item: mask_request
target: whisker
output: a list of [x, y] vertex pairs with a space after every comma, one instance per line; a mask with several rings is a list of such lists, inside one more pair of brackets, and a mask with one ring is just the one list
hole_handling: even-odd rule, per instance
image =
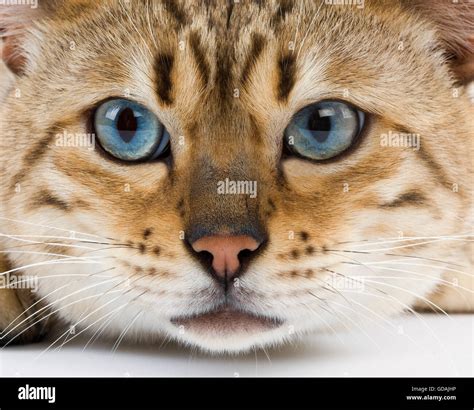
[[389, 243], [393, 243], [414, 240], [434, 239], [445, 238], [459, 238], [473, 236], [474, 234], [471, 232], [467, 232], [465, 233], [456, 235], [446, 234], [442, 235], [424, 236], [406, 236], [382, 237], [370, 239], [361, 239], [350, 241], [342, 241], [334, 243], [335, 245], [350, 244], [356, 244], [353, 246], [365, 246], [373, 244]]
[[[411, 266], [415, 266], [428, 267], [437, 269], [441, 269], [444, 271], [448, 271], [466, 275], [469, 276], [473, 276], [473, 274], [455, 269], [449, 268], [445, 266], [430, 265], [424, 264], [407, 263], [402, 259], [398, 260], [391, 260], [379, 261], [365, 262], [366, 265], [378, 265], [383, 264], [381, 265], [388, 264], [400, 265]], [[351, 264], [351, 262], [341, 262], [347, 264]]]
[[[70, 284], [66, 284], [62, 286], [61, 287], [54, 290], [47, 295], [43, 297], [25, 309], [15, 318], [1, 331], [0, 332], [0, 340], [2, 339], [10, 333], [8, 330], [15, 322], [26, 314], [29, 310], [52, 294], [63, 289], [68, 286]], [[18, 324], [13, 330], [18, 326], [27, 321], [32, 317], [28, 317]]]
[[55, 253], [48, 252], [30, 251], [19, 251], [14, 250], [10, 251], [0, 251], [0, 253], [13, 254], [31, 254], [35, 255], [52, 256], [59, 257], [63, 259], [78, 259], [91, 260], [99, 258], [106, 258], [109, 256], [99, 256], [91, 257], [77, 256], [73, 256]]
[[84, 352], [90, 344], [91, 346], [102, 334], [116, 316], [120, 311], [117, 311], [101, 325], [98, 328], [93, 334], [91, 337], [85, 345], [83, 349]]
[[[36, 279], [40, 280], [41, 279], [53, 278], [64, 277], [88, 277], [91, 275], [87, 274], [81, 274], [72, 273], [68, 274], [60, 274], [56, 275], [40, 276], [36, 276]], [[95, 277], [102, 278], [115, 278], [115, 276], [111, 275], [98, 275]], [[27, 283], [31, 281], [30, 279], [28, 279], [24, 280], [16, 281], [15, 284]], [[0, 289], [4, 289], [5, 287], [0, 287]], [[10, 288], [11, 287], [6, 287], [6, 288]]]
[[101, 236], [99, 235], [86, 233], [74, 230], [67, 229], [41, 224], [24, 221], [0, 216], [0, 219], [6, 220], [12, 222], [28, 225], [33, 226], [51, 229], [57, 230], [65, 232], [81, 234], [82, 235], [95, 237], [103, 239], [115, 240], [114, 238], [110, 238]]
[[[374, 338], [370, 336], [368, 332], [359, 324], [353, 319], [338, 309], [337, 312], [343, 315], [349, 322], [363, 333], [367, 338], [370, 341], [381, 351], [382, 350], [379, 344], [375, 340]], [[360, 312], [353, 309], [346, 305], [333, 301], [331, 301], [330, 304], [333, 305], [340, 306], [341, 308], [350, 309], [350, 311], [354, 313], [358, 316], [362, 315], [371, 322], [382, 328], [383, 330], [393, 333], [389, 330], [388, 330], [382, 325], [372, 318]], [[331, 307], [336, 311], [335, 307], [333, 306]]]
[[[443, 263], [454, 266], [463, 267], [467, 267], [467, 266], [454, 263], [453, 262], [436, 259], [419, 256], [413, 255], [408, 255], [388, 253], [378, 253], [378, 255], [391, 256], [399, 257], [416, 259], [429, 261]], [[329, 249], [327, 250], [338, 256], [344, 256], [337, 253], [339, 252], [369, 255], [373, 252], [365, 251], [345, 250], [337, 249]], [[357, 259], [356, 262], [361, 263]]]
[[[113, 286], [105, 292], [102, 296], [106, 296], [109, 293], [114, 289], [121, 285], [130, 281], [130, 278], [126, 278], [121, 281]], [[84, 316], [89, 312], [86, 309], [80, 316], [78, 320], [81, 321]], [[61, 347], [66, 343], [68, 342], [68, 335], [67, 335], [65, 340], [61, 346]], [[146, 274], [142, 274], [138, 279], [143, 278]], [[136, 281], [132, 281], [134, 282], [129, 283], [130, 291], [131, 289], [131, 285]], [[122, 293], [122, 297], [123, 296], [129, 291]], [[94, 308], [94, 303], [90, 308], [90, 309]], [[135, 274], [131, 276], [132, 278]], [[98, 302], [97, 300], [96, 303]]]
[[472, 239], [450, 238], [440, 238], [442, 239], [437, 239], [433, 240], [418, 242], [410, 244], [403, 245], [391, 247], [387, 247], [372, 249], [364, 250], [368, 252], [388, 251], [407, 248], [424, 245], [438, 242], [447, 241], [454, 241], [469, 242], [473, 242], [473, 240]]
[[395, 243], [412, 241], [419, 240], [454, 239], [459, 239], [473, 236], [472, 232], [467, 234], [455, 235], [424, 236], [416, 236], [410, 237], [410, 236], [387, 238], [382, 238], [378, 240], [366, 240], [352, 241], [340, 242], [337, 244], [346, 244], [353, 243], [355, 247], [361, 247], [373, 245], [379, 245], [387, 243]]
[[[95, 321], [84, 329], [77, 333], [71, 338], [67, 341], [69, 342], [73, 340], [81, 334], [86, 331], [91, 327], [113, 313], [117, 310], [121, 309], [128, 305], [128, 303], [125, 303], [109, 312]], [[38, 359], [44, 354], [48, 351], [61, 339], [70, 332], [70, 328], [67, 331], [63, 333], [55, 340], [44, 350], [38, 355], [36, 359]], [[84, 320], [91, 315], [121, 297], [121, 294], [116, 297], [105, 304], [99, 307], [96, 311], [92, 312], [86, 317], [82, 320]], [[79, 322], [71, 326], [73, 327], [78, 326]], [[66, 342], [63, 342], [62, 347], [64, 346]]]
[[138, 247], [132, 245], [122, 244], [118, 245], [110, 246], [111, 247], [100, 248], [84, 252], [84, 254], [90, 254], [88, 253], [98, 252], [106, 250], [115, 249], [138, 249]]
[[[374, 297], [379, 298], [385, 299], [385, 300], [389, 299], [400, 305], [405, 309], [416, 317], [428, 330], [432, 335], [442, 349], [447, 353], [448, 353], [446, 348], [434, 331], [423, 318], [419, 313], [418, 313], [410, 306], [401, 301], [397, 298], [389, 294], [386, 296], [375, 294], [368, 292], [363, 291], [363, 294]], [[351, 291], [346, 291], [349, 292]], [[452, 360], [451, 361], [453, 364]]]
[[[323, 269], [335, 275], [340, 276], [344, 278], [349, 279], [364, 286], [366, 286], [371, 287], [371, 286], [366, 284], [364, 281], [356, 279], [358, 278], [356, 277], [348, 276], [330, 269], [326, 268]], [[372, 287], [375, 291], [379, 292], [380, 293], [385, 294], [387, 293], [378, 288]]]
[[331, 325], [320, 315], [311, 308], [308, 304], [304, 303], [301, 304], [304, 306], [314, 314], [318, 319], [322, 321], [327, 328], [331, 330], [331, 331], [339, 341], [340, 343], [344, 345], [345, 344], [343, 340], [341, 339], [339, 335]]
[[[109, 315], [113, 313], [118, 309], [122, 309], [123, 307], [128, 306], [135, 301], [141, 296], [147, 292], [145, 291], [124, 304], [113, 310], [107, 314], [103, 316], [88, 326], [84, 329], [77, 333], [71, 338], [62, 343], [62, 345], [57, 349], [60, 349], [67, 343], [71, 341], [87, 330], [94, 325], [102, 320]], [[119, 295], [111, 301], [110, 301], [96, 309], [95, 311], [90, 313], [85, 317], [81, 319], [72, 326], [75, 327], [80, 323], [87, 319], [90, 315], [103, 308], [112, 302], [119, 298], [123, 297], [128, 291]], [[60, 337], [49, 346], [48, 349], [60, 339], [66, 334], [64, 332]]]
[[405, 288], [377, 281], [364, 279], [364, 282], [367, 282], [379, 284], [385, 286], [399, 290], [410, 294], [434, 307], [444, 314], [447, 317], [451, 320], [452, 320], [451, 316], [444, 310], [439, 306], [433, 302], [423, 296], [416, 293], [408, 290]]
[[26, 239], [12, 237], [8, 235], [2, 234], [0, 232], [0, 236], [7, 237], [14, 240], [21, 242], [32, 244], [43, 244], [57, 246], [69, 247], [73, 248], [82, 249], [91, 249], [89, 250], [97, 249], [92, 247], [77, 245], [69, 244], [53, 242], [39, 241], [30, 240]]
[[126, 334], [136, 321], [143, 313], [143, 311], [139, 312], [138, 312], [132, 320], [122, 332], [112, 348], [112, 352], [115, 353], [117, 350], [120, 344], [124, 338]]
[[0, 236], [8, 237], [12, 239], [33, 238], [41, 238], [58, 239], [62, 239], [76, 242], [93, 244], [110, 245], [114, 244], [110, 242], [96, 241], [89, 239], [85, 238], [71, 237], [66, 236], [44, 235], [19, 234], [4, 233], [0, 233]]
[[102, 296], [102, 294], [95, 294], [97, 295], [93, 295], [85, 297], [70, 303], [57, 309], [54, 311], [49, 313], [45, 316], [39, 319], [33, 323], [9, 340], [2, 348], [3, 349], [7, 346], [14, 340], [28, 330], [33, 326], [50, 317], [60, 311], [70, 306], [84, 301], [90, 299]]
[[58, 259], [40, 262], [35, 263], [33, 264], [25, 265], [5, 271], [0, 274], [0, 276], [8, 274], [14, 272], [23, 270], [29, 268], [33, 267], [50, 265], [63, 264], [101, 264], [101, 262], [92, 260], [78, 260], [74, 257], [72, 257], [68, 260], [62, 259]]
[[269, 355], [266, 350], [262, 345], [261, 347], [264, 353], [267, 358], [267, 359], [271, 366], [273, 364], [271, 360]]
[[[355, 304], [360, 307], [364, 309], [369, 311], [369, 313], [373, 314], [386, 323], [391, 326], [394, 326], [390, 321], [377, 313], [372, 311], [368, 308], [362, 304], [356, 301], [352, 298], [350, 303], [353, 304]], [[351, 308], [355, 313], [355, 311], [351, 306]], [[336, 274], [334, 271], [333, 274]], [[333, 301], [330, 302], [333, 303]]]
[[[299, 58], [300, 53], [310, 31], [310, 30], [308, 27], [308, 29], [303, 37], [297, 53], [296, 59], [298, 60]], [[319, 14], [321, 8], [323, 4], [323, 2], [322, 1], [319, 7], [315, 12], [310, 23], [309, 27], [311, 27], [312, 27], [314, 23], [316, 18]]]
[[[381, 328], [393, 335], [394, 335], [398, 334], [389, 329], [388, 329], [369, 316], [365, 314], [362, 313], [362, 315]], [[384, 295], [378, 295], [364, 291], [363, 292], [359, 291], [352, 291], [348, 290], [345, 292], [351, 293], [355, 293], [367, 295], [375, 297], [379, 297], [384, 299], [386, 300], [389, 298], [382, 296]], [[403, 335], [415, 345], [420, 348], [422, 349], [423, 347], [417, 341], [407, 334], [403, 333]], [[361, 314], [361, 312], [356, 311], [352, 309], [356, 314]], [[347, 306], [340, 304], [339, 304], [341, 307], [348, 308]], [[393, 327], [397, 328], [396, 324], [392, 324]], [[331, 301], [331, 305], [332, 303], [336, 303], [338, 302]]]
[[[23, 320], [23, 321], [19, 323], [6, 333], [0, 337], [2, 339], [7, 336], [19, 326], [26, 322], [30, 320], [35, 316], [36, 316], [45, 310], [51, 308], [56, 302], [56, 304], [74, 295], [87, 290], [91, 289], [95, 287], [115, 280], [115, 278], [113, 279], [104, 281], [82, 288], [63, 297], [62, 297], [56, 301], [52, 302], [36, 311], [31, 315]], [[30, 328], [31, 326], [24, 330], [24, 331]], [[67, 307], [72, 304], [63, 307]], [[33, 325], [37, 323], [36, 321]], [[71, 303], [73, 304], [77, 302]], [[19, 335], [15, 336], [18, 337]]]
[[[80, 278], [64, 285], [59, 288], [55, 289], [51, 292], [39, 299], [31, 305], [28, 307], [22, 312], [12, 321], [10, 323], [7, 327], [0, 332], [0, 336], [4, 333], [20, 318], [35, 306], [40, 303], [51, 295], [73, 284], [79, 282]], [[111, 270], [113, 270], [116, 268], [111, 268], [93, 273], [87, 276], [91, 277], [104, 273]], [[101, 276], [96, 276], [99, 277]]]
[[[344, 258], [352, 261], [365, 267], [369, 270], [375, 273], [371, 268], [364, 263], [356, 259], [343, 254], [337, 254], [337, 253], [330, 250], [327, 250], [332, 254], [334, 254]], [[328, 271], [334, 273], [334, 272], [327, 268], [323, 268], [323, 269]]]
[[[440, 278], [433, 277], [429, 275], [417, 272], [405, 270], [386, 267], [382, 267], [378, 266], [377, 269], [386, 270], [404, 273], [408, 273], [412, 275], [421, 276], [428, 279], [421, 279], [413, 278], [409, 276], [397, 276], [391, 278], [400, 279], [421, 280], [433, 282], [435, 284], [441, 283], [447, 286], [452, 286], [450, 287], [461, 289], [474, 294], [474, 291], [463, 286], [454, 284], [451, 282], [444, 279]], [[377, 275], [372, 276], [357, 276], [363, 278], [388, 278], [388, 277]]]

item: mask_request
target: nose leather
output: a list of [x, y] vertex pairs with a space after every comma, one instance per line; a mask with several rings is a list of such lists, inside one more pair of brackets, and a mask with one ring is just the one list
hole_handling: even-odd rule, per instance
[[239, 253], [245, 250], [254, 251], [261, 245], [253, 237], [245, 235], [233, 236], [214, 235], [200, 238], [192, 244], [193, 249], [197, 252], [207, 251], [213, 256], [212, 266], [216, 274], [222, 278], [235, 275], [239, 269], [240, 265], [239, 257]]

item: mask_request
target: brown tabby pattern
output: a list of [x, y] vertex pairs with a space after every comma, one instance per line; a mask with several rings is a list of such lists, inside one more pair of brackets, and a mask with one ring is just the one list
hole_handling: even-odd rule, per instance
[[[81, 334], [151, 340], [165, 337], [213, 351], [236, 351], [290, 340], [306, 333], [364, 321], [418, 307], [464, 311], [473, 311], [472, 240], [472, 185], [473, 109], [463, 84], [472, 77], [473, 4], [468, 2], [368, 1], [342, 5], [321, 1], [117, 1], [40, 1], [39, 8], [5, 6], [0, 9], [0, 27], [4, 29], [4, 60], [15, 74], [0, 105], [1, 125], [0, 248], [5, 258], [2, 272], [37, 278], [37, 290], [32, 297], [14, 289], [0, 289], [0, 330], [3, 344], [34, 340], [45, 332], [45, 324], [57, 317], [78, 329], [72, 337], [66, 325], [58, 344]], [[100, 148], [58, 145], [58, 135], [91, 133], [91, 114], [99, 103], [113, 96], [139, 102], [156, 114], [171, 134], [171, 156], [164, 160], [130, 165], [109, 157]], [[285, 154], [282, 134], [294, 114], [308, 104], [329, 99], [346, 101], [367, 113], [367, 124], [357, 144], [339, 158], [316, 163]], [[203, 232], [249, 233], [265, 238], [264, 246], [250, 259], [234, 287], [225, 294], [188, 245]], [[223, 304], [229, 297], [233, 306], [274, 324], [253, 329], [239, 316], [232, 325], [210, 319], [196, 331], [172, 320], [208, 312]], [[215, 184], [225, 179], [257, 182], [258, 196], [218, 195]], [[389, 133], [420, 135], [420, 149], [383, 146], [380, 137]]]

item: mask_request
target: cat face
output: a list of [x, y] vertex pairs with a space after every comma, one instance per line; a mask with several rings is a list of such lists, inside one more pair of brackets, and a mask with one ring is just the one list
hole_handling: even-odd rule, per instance
[[[238, 351], [292, 339], [310, 331], [333, 329], [411, 308], [416, 300], [426, 298], [439, 282], [446, 262], [462, 260], [464, 242], [439, 239], [468, 232], [472, 130], [467, 121], [470, 105], [461, 86], [457, 87], [445, 59], [443, 44], [429, 21], [417, 17], [401, 3], [365, 4], [365, 8], [332, 5], [327, 2], [206, 3], [79, 1], [67, 4], [59, 1], [32, 25], [23, 46], [26, 62], [2, 106], [2, 209], [4, 240], [12, 264], [38, 277], [38, 294], [60, 318], [84, 331], [146, 339], [165, 337], [214, 351]], [[143, 155], [129, 145], [141, 126], [145, 123], [141, 137], [153, 150]], [[317, 114], [315, 129], [325, 137], [316, 143], [308, 123]], [[347, 139], [323, 146], [332, 130]]]

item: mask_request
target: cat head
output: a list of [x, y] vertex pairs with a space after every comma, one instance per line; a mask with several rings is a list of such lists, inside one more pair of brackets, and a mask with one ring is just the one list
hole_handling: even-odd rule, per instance
[[38, 275], [38, 293], [59, 316], [82, 329], [146, 339], [166, 337], [214, 351], [238, 351], [292, 339], [315, 329], [326, 330], [406, 309], [435, 288], [444, 267], [432, 260], [462, 259], [464, 243], [439, 238], [465, 234], [469, 222], [472, 128], [467, 120], [471, 108], [463, 83], [472, 75], [469, 33], [473, 4], [436, 2], [428, 8], [421, 2], [242, 2], [180, 2], [80, 1], [40, 2], [37, 8], [5, 5], [0, 13], [4, 36], [4, 59], [16, 76], [1, 106], [2, 160], [2, 235], [10, 261], [24, 273]]

